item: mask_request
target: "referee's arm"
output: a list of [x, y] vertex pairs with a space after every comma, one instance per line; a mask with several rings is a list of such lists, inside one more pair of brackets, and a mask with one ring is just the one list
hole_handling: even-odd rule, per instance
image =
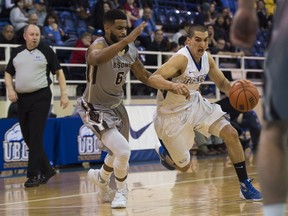
[[13, 85], [13, 78], [11, 74], [9, 74], [6, 70], [4, 77], [6, 88], [8, 92], [8, 97], [10, 101], [15, 102], [18, 100], [18, 97]]
[[61, 92], [60, 105], [63, 109], [67, 107], [69, 105], [69, 101], [67, 93], [66, 82], [65, 76], [63, 71], [64, 70], [60, 69], [56, 71], [56, 75], [60, 88]]

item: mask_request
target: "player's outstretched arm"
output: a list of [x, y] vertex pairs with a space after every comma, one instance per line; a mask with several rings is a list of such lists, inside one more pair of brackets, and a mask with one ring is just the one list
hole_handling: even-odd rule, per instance
[[88, 49], [86, 59], [87, 57], [87, 63], [91, 65], [98, 65], [106, 62], [110, 60], [126, 47], [128, 44], [132, 42], [140, 35], [147, 24], [143, 22], [132, 31], [131, 33], [121, 40], [109, 46], [105, 46], [105, 44], [101, 43], [94, 43], [90, 45]]
[[243, 48], [248, 48], [248, 49], [252, 47], [256, 39], [256, 36], [258, 28], [258, 20], [255, 7], [255, 0], [239, 0], [238, 3], [238, 8], [232, 20], [232, 22], [230, 30], [230, 37], [232, 44], [238, 47]]
[[131, 69], [131, 70], [134, 74], [137, 79], [143, 83], [147, 85], [149, 85], [149, 77], [153, 74], [147, 70], [139, 59], [138, 57], [135, 62], [132, 64]]

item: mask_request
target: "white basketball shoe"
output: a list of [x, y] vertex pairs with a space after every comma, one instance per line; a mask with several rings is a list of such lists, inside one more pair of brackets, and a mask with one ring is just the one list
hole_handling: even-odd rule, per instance
[[98, 169], [89, 169], [88, 173], [87, 174], [88, 180], [95, 184], [99, 189], [99, 193], [100, 197], [101, 198], [103, 202], [110, 202], [112, 201], [114, 197], [115, 191], [110, 188], [109, 185], [109, 181], [106, 181], [101, 178], [100, 174], [100, 170]]
[[113, 200], [111, 204], [111, 208], [126, 208], [127, 201], [128, 197], [128, 189], [126, 184], [125, 188], [120, 190], [118, 188], [115, 194], [114, 200]]

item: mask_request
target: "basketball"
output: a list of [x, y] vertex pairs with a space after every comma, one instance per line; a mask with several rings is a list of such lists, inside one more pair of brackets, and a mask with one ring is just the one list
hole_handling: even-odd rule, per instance
[[257, 105], [260, 96], [258, 91], [255, 85], [251, 82], [247, 80], [237, 80], [232, 86], [229, 93], [229, 99], [231, 106], [235, 109], [240, 112], [246, 112], [251, 110]]

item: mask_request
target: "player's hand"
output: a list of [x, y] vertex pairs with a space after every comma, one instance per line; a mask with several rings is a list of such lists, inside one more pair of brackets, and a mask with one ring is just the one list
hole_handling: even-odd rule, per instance
[[67, 106], [68, 108], [69, 102], [68, 96], [65, 92], [65, 94], [61, 94], [60, 103], [60, 108], [61, 106], [64, 110]]
[[130, 33], [126, 38], [127, 42], [130, 43], [134, 41], [142, 32], [147, 25], [147, 23], [146, 22], [142, 22], [141, 24], [132, 30], [132, 32], [130, 32]]
[[176, 94], [183, 95], [185, 96], [188, 101], [190, 98], [190, 92], [188, 88], [185, 84], [181, 83], [173, 83], [172, 85], [172, 89], [171, 91]]
[[242, 9], [238, 9], [236, 13], [232, 20], [232, 23], [230, 29], [230, 38], [233, 45], [238, 47], [241, 48], [250, 49], [253, 45], [256, 39], [256, 35], [258, 30], [258, 17], [257, 17], [255, 9], [253, 7], [253, 11]]
[[15, 90], [14, 89], [10, 89], [9, 91], [8, 89], [8, 97], [11, 102], [16, 102], [18, 100], [18, 96]]

